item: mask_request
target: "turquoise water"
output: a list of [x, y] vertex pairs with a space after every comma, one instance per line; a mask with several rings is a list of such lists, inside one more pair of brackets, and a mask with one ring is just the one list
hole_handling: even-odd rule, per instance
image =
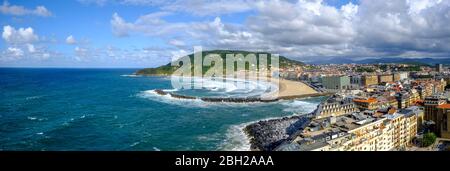
[[210, 103], [193, 100], [180, 100], [154, 94], [151, 90], [158, 89], [172, 89], [170, 79], [163, 77], [131, 77], [126, 75], [134, 72], [134, 69], [10, 69], [2, 68], [0, 72], [0, 150], [151, 150], [248, 150], [248, 142], [241, 129], [248, 123], [264, 119], [289, 115], [296, 113], [306, 113], [313, 110], [323, 98], [312, 98], [293, 100], [289, 100], [272, 103], [231, 104], [227, 103]]

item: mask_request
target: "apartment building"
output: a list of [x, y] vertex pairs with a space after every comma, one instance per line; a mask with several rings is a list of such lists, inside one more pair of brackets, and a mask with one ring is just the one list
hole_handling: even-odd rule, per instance
[[283, 144], [275, 149], [281, 151], [288, 150], [311, 151], [385, 151], [403, 148], [410, 145], [417, 132], [417, 113], [413, 112], [401, 113], [388, 114], [381, 117], [375, 117], [361, 113], [354, 113], [337, 117], [333, 117], [320, 119], [313, 122], [298, 136], [290, 143]]
[[352, 100], [351, 98], [346, 98], [339, 96], [336, 95], [329, 98], [318, 106], [314, 113], [316, 118], [323, 118], [333, 116], [338, 116], [351, 113], [358, 111], [358, 108]]
[[391, 74], [381, 74], [383, 75], [378, 75], [378, 82], [380, 83], [384, 83], [382, 82], [386, 83], [393, 82], [393, 75]]
[[378, 107], [378, 102], [376, 98], [371, 97], [369, 98], [354, 98], [353, 101], [356, 105], [361, 111], [368, 110], [376, 110]]
[[366, 87], [371, 85], [375, 85], [378, 84], [378, 76], [376, 75], [364, 75], [362, 78], [362, 80], [363, 86], [367, 86]]
[[322, 78], [322, 84], [324, 88], [331, 90], [340, 90], [347, 89], [351, 87], [350, 84], [350, 77], [348, 76], [327, 76]]

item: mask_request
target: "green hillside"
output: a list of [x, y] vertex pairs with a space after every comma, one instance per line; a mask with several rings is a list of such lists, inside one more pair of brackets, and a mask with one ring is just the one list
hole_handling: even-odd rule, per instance
[[[136, 74], [141, 75], [169, 75], [173, 73], [174, 71], [178, 69], [178, 67], [171, 66], [170, 62], [167, 64], [159, 67], [153, 68], [148, 68], [142, 69], [137, 71]], [[228, 54], [241, 54], [245, 56], [250, 53], [256, 54], [257, 56], [260, 54], [267, 54], [268, 58], [272, 55], [270, 53], [260, 52], [239, 51], [221, 50], [215, 50], [211, 51], [204, 51], [203, 54], [203, 58], [208, 55], [211, 54], [218, 54], [222, 57], [224, 66], [226, 62], [225, 58], [227, 53]], [[281, 68], [296, 65], [305, 65], [301, 62], [289, 59], [283, 56], [279, 56], [279, 65]], [[212, 66], [204, 66], [202, 70], [204, 73]], [[193, 64], [194, 54], [189, 54], [191, 55], [188, 55], [191, 60], [192, 65]], [[246, 69], [248, 69], [248, 62], [246, 65]], [[269, 59], [268, 64], [270, 64], [270, 60]]]

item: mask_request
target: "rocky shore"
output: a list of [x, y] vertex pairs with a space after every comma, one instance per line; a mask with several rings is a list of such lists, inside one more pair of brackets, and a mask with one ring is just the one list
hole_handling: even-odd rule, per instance
[[303, 129], [311, 120], [309, 115], [304, 115], [300, 116], [293, 116], [267, 120], [259, 121], [255, 123], [248, 125], [244, 128], [245, 133], [249, 136], [252, 151], [271, 151], [284, 142], [290, 139], [290, 137], [298, 131]]

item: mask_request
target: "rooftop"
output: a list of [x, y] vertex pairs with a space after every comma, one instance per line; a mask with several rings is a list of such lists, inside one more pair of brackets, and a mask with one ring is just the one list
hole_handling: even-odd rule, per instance
[[367, 103], [372, 103], [377, 102], [377, 99], [375, 98], [371, 98], [373, 97], [366, 99], [355, 99], [357, 98], [353, 99], [354, 102]]
[[436, 108], [446, 109], [450, 109], [450, 104], [443, 104], [441, 105], [440, 105]]

